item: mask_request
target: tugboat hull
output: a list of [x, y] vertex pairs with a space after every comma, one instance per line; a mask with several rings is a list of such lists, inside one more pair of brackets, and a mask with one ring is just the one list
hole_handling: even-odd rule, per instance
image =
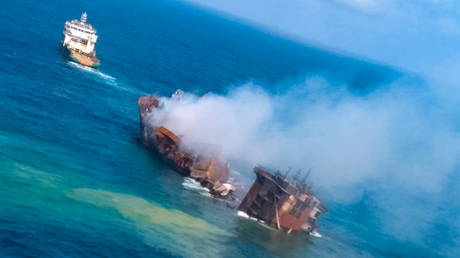
[[82, 54], [79, 53], [74, 50], [69, 50], [69, 56], [70, 60], [76, 63], [86, 66], [94, 68], [98, 68], [100, 65], [100, 61], [94, 56], [89, 56]]

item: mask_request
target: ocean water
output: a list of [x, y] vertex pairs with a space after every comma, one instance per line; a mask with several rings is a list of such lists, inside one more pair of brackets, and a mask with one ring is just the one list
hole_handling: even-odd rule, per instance
[[[195, 94], [210, 92], [225, 94], [230, 88], [250, 82], [262, 85], [269, 93], [279, 93], [288, 90], [285, 86], [308, 76], [320, 76], [337, 85], [345, 85], [349, 91], [369, 92], [400, 78], [405, 74], [393, 68], [349, 57], [284, 39], [241, 23], [180, 2], [162, 0], [106, 1], [73, 0], [59, 1], [2, 0], [0, 6], [0, 256], [51, 257], [324, 257], [438, 256], [437, 250], [426, 246], [440, 246], [455, 235], [440, 218], [435, 237], [421, 240], [425, 245], [399, 239], [385, 233], [375, 213], [373, 199], [369, 196], [352, 203], [343, 204], [325, 195], [323, 199], [330, 210], [318, 221], [323, 238], [283, 234], [237, 217], [234, 210], [227, 208], [223, 202], [190, 191], [182, 186], [183, 179], [139, 144], [137, 98], [147, 94], [169, 95], [179, 88]], [[78, 18], [83, 10], [88, 12], [88, 21], [98, 29], [97, 53], [102, 62], [99, 70], [82, 67], [67, 60], [60, 47], [63, 24], [68, 19]]]

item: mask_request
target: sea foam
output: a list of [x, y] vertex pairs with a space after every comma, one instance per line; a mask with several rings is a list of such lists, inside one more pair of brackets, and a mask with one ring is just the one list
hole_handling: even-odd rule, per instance
[[78, 64], [74, 62], [70, 62], [70, 60], [68, 63], [69, 65], [78, 69], [82, 71], [88, 72], [96, 75], [105, 80], [106, 83], [110, 85], [116, 86], [117, 84], [117, 79], [114, 77], [104, 73], [96, 69]]

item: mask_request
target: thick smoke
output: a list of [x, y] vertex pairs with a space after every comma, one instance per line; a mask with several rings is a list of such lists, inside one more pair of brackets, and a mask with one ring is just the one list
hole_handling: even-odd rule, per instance
[[320, 195], [326, 196], [329, 201], [350, 203], [358, 201], [370, 191], [374, 191], [375, 205], [383, 224], [383, 231], [403, 241], [411, 240], [420, 245], [425, 245], [426, 232], [433, 232], [434, 221], [448, 216], [440, 212], [442, 206], [450, 205], [452, 199], [446, 189], [450, 188], [459, 189], [459, 184], [448, 183], [453, 178], [458, 178], [454, 173], [459, 168], [460, 140], [458, 113], [455, 107], [457, 92], [454, 88], [431, 87], [428, 83], [406, 78], [365, 93], [350, 89], [345, 85], [334, 85], [321, 78], [309, 78], [295, 85], [287, 85], [283, 94], [272, 94], [253, 83], [230, 89], [226, 95], [207, 94], [203, 97], [185, 94], [181, 101], [163, 99], [163, 109], [154, 115], [154, 123], [164, 125], [183, 137], [185, 144], [189, 147], [203, 146], [195, 143], [207, 143], [221, 146], [223, 155], [248, 180], [252, 180], [251, 168], [258, 163], [273, 169], [292, 169], [291, 176], [299, 168], [305, 173], [312, 168], [309, 181]]
[[293, 171], [300, 169], [305, 172], [312, 168], [310, 179], [318, 188], [335, 189], [351, 186], [369, 179], [380, 179], [406, 187], [430, 192], [437, 191], [448, 173], [454, 170], [460, 151], [460, 138], [458, 132], [451, 127], [455, 124], [446, 115], [441, 99], [428, 94], [429, 88], [417, 89], [404, 80], [365, 94], [351, 93], [346, 86], [332, 85], [320, 78], [311, 78], [291, 87], [286, 93], [274, 95], [253, 84], [244, 85], [230, 91], [225, 95], [208, 94], [203, 97], [186, 94], [181, 101], [164, 100], [164, 107], [161, 112], [155, 115], [155, 123], [164, 125], [183, 137], [185, 144], [193, 148], [197, 142], [220, 145], [223, 155], [238, 167], [246, 169], [258, 164], [273, 168], [286, 169], [292, 167]]

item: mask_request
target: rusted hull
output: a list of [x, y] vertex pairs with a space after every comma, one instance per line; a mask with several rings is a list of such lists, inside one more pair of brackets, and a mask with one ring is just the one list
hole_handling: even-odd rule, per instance
[[[292, 232], [306, 231], [311, 232], [315, 227], [316, 220], [319, 214], [327, 210], [311, 192], [309, 187], [303, 182], [293, 178], [289, 179], [279, 173], [272, 174], [260, 167], [255, 167], [254, 171], [256, 175], [256, 180], [238, 207], [238, 214], [254, 218], [276, 229]], [[153, 96], [139, 98], [138, 103], [139, 108], [141, 141], [148, 148], [154, 151], [181, 175], [193, 178], [209, 190], [212, 195], [219, 197], [229, 197], [234, 190], [233, 186], [226, 183], [229, 178], [229, 165], [211, 153], [198, 154], [181, 145], [181, 138], [168, 129], [160, 125], [152, 124], [151, 116], [159, 109], [161, 109], [160, 101]]]
[[208, 188], [213, 195], [219, 197], [225, 197], [230, 195], [235, 188], [226, 182], [229, 178], [229, 168], [228, 163], [208, 153], [196, 153], [191, 150], [184, 147], [181, 143], [181, 138], [168, 129], [160, 125], [153, 124], [149, 119], [159, 107], [159, 100], [154, 96], [139, 98], [138, 102], [140, 121], [140, 133], [142, 143], [148, 148], [154, 151], [164, 160], [177, 172], [183, 176], [191, 177], [199, 182], [204, 187]]
[[302, 184], [298, 182], [292, 184], [284, 178], [278, 175], [274, 175], [261, 168], [256, 167], [254, 170], [256, 174], [256, 180], [246, 195], [238, 208], [238, 210], [246, 214], [250, 217], [257, 219], [274, 228], [291, 232], [305, 231], [310, 232], [316, 227], [315, 223], [318, 215], [326, 211], [318, 199], [309, 192], [307, 187], [298, 187]]

